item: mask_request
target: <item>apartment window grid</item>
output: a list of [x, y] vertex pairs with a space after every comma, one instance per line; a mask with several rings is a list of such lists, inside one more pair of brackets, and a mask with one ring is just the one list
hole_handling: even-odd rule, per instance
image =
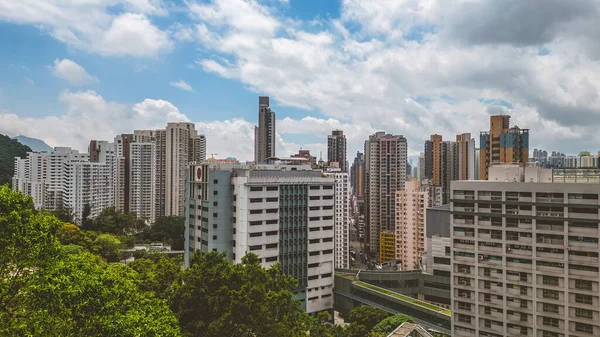
[[[536, 283], [539, 288], [517, 287], [519, 296], [523, 297], [532, 296], [539, 301], [543, 298], [551, 302], [562, 301], [570, 296], [574, 298], [573, 302], [580, 304], [597, 305], [599, 297], [581, 293], [572, 293], [577, 290], [590, 291], [598, 289], [597, 282], [581, 279], [575, 279], [571, 271], [583, 271], [584, 275], [598, 277], [598, 269], [585, 263], [577, 262], [573, 256], [583, 256], [582, 261], [586, 258], [595, 258], [597, 264], [597, 237], [578, 238], [577, 242], [586, 242], [587, 247], [583, 244], [572, 253], [573, 249], [564, 249], [564, 243], [576, 241], [562, 232], [567, 228], [575, 228], [567, 216], [567, 208], [576, 208], [566, 204], [565, 197], [567, 193], [504, 192], [492, 191], [459, 191], [460, 198], [470, 202], [464, 195], [482, 196], [485, 198], [474, 198], [465, 208], [474, 210], [469, 214], [453, 212], [452, 236], [453, 240], [452, 254], [455, 266], [454, 271], [460, 273], [471, 274], [472, 269], [481, 270], [476, 277], [492, 277], [493, 265], [496, 261], [493, 252], [506, 260], [498, 266], [505, 269], [507, 274], [520, 283]], [[543, 316], [542, 324], [534, 324], [539, 336], [568, 336], [567, 330], [575, 329], [558, 323], [563, 321], [556, 318]], [[488, 281], [473, 284], [481, 294], [475, 300], [480, 302], [493, 300], [491, 290], [492, 283]], [[490, 220], [489, 213], [496, 212], [500, 217], [498, 232], [492, 237], [493, 232], [485, 227], [486, 222], [480, 223], [481, 219]], [[539, 302], [544, 312], [568, 316], [568, 310], [557, 304]], [[508, 207], [509, 196], [514, 200], [532, 200], [531, 206], [517, 207]], [[593, 319], [593, 310], [581, 309], [570, 315], [584, 319]], [[586, 323], [579, 323], [576, 331], [589, 334], [594, 333], [594, 326]], [[524, 310], [533, 314], [533, 302], [526, 299], [520, 299], [520, 310]], [[453, 295], [457, 310], [462, 296], [471, 296], [468, 292], [457, 289]], [[475, 240], [474, 245], [456, 245], [463, 237]], [[564, 334], [543, 330], [543, 325], [565, 330]], [[453, 278], [453, 283], [458, 286], [466, 284], [465, 278]], [[518, 212], [523, 210], [532, 215], [529, 220], [519, 216]], [[456, 326], [455, 331], [464, 330], [477, 327], [473, 324], [461, 327]], [[583, 224], [578, 228], [598, 228], [598, 222], [587, 225]], [[488, 206], [487, 199], [495, 198], [500, 205]], [[489, 327], [492, 322], [484, 320], [480, 327]], [[473, 224], [461, 219], [470, 219], [470, 215], [474, 220]], [[531, 333], [525, 326], [521, 334]], [[547, 206], [547, 203], [556, 203], [560, 207]], [[494, 245], [494, 239], [502, 240], [499, 245]], [[570, 280], [559, 276], [551, 274], [570, 276]], [[507, 211], [516, 208], [513, 216]], [[536, 222], [539, 229], [545, 230], [536, 233]], [[471, 318], [479, 320], [476, 312]], [[585, 252], [589, 247], [596, 252]], [[556, 262], [556, 257], [562, 257], [561, 262]], [[565, 291], [559, 291], [551, 288], [560, 288]], [[561, 231], [555, 234], [548, 231]], [[508, 281], [505, 290], [511, 285]], [[499, 306], [506, 305], [500, 301]], [[493, 248], [499, 248], [499, 253]], [[461, 309], [466, 307], [461, 304]], [[516, 241], [514, 245], [510, 241]]]

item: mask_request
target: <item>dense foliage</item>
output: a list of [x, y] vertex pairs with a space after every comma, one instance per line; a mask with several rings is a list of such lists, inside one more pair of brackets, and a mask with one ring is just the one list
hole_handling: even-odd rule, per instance
[[414, 323], [414, 320], [409, 316], [401, 314], [395, 314], [397, 315], [390, 316], [384, 319], [373, 327], [372, 332], [386, 336], [393, 331], [400, 325], [406, 322]]
[[12, 178], [14, 174], [14, 165], [16, 157], [24, 158], [27, 156], [27, 152], [33, 151], [27, 146], [22, 144], [16, 140], [4, 135], [0, 135], [0, 185], [8, 184], [12, 184]]
[[294, 278], [284, 275], [278, 263], [266, 270], [255, 254], [247, 254], [238, 265], [230, 263], [223, 254], [196, 252], [191, 258], [190, 267], [183, 271], [181, 258], [169, 258], [157, 251], [145, 252], [129, 265], [116, 262], [124, 257], [124, 250], [134, 239], [159, 240], [175, 245], [182, 235], [182, 218], [160, 217], [154, 230], [113, 209], [105, 210], [98, 219], [88, 219], [87, 224], [96, 230], [83, 229], [69, 222], [62, 221], [51, 213], [33, 210], [33, 200], [2, 185], [0, 189], [0, 308], [0, 336], [157, 336], [211, 337], [216, 336], [293, 336], [330, 337], [380, 337], [401, 319], [370, 307], [358, 307], [347, 314], [347, 326], [330, 325], [331, 318], [325, 311], [313, 318], [305, 313], [292, 292], [297, 283]]

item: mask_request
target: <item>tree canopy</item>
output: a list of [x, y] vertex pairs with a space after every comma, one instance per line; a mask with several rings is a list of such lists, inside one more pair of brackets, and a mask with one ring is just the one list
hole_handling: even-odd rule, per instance
[[28, 152], [33, 151], [29, 147], [20, 143], [20, 142], [5, 135], [0, 134], [0, 185], [8, 184], [12, 184], [12, 178], [14, 174], [14, 166], [16, 157], [22, 158], [26, 158]]
[[184, 244], [185, 218], [176, 216], [161, 216], [156, 218], [155, 222], [151, 226], [147, 227], [142, 236], [145, 240], [165, 242], [171, 245], [171, 250], [184, 250]]
[[397, 315], [390, 316], [384, 319], [373, 327], [372, 332], [377, 333], [381, 335], [386, 336], [393, 331], [400, 325], [406, 322], [415, 323], [412, 317], [402, 314], [395, 314]]
[[390, 316], [389, 313], [380, 309], [365, 305], [354, 307], [354, 308], [346, 314], [345, 322], [350, 323], [356, 323], [365, 327], [366, 330], [369, 331], [382, 320]]

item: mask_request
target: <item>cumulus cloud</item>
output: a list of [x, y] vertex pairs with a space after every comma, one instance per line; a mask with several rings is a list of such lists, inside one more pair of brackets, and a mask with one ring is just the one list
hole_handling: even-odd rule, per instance
[[97, 77], [89, 74], [85, 69], [85, 68], [73, 61], [68, 59], [63, 59], [61, 60], [55, 59], [54, 64], [51, 68], [52, 71], [55, 76], [64, 80], [74, 85], [82, 85], [90, 83], [99, 82]]
[[[478, 140], [478, 132], [489, 127], [489, 106], [508, 101], [513, 119], [521, 128], [531, 128], [531, 147], [540, 146], [565, 152], [578, 152], [580, 148], [593, 148], [600, 137], [590, 126], [600, 121], [599, 77], [589, 75], [600, 72], [600, 49], [595, 42], [599, 33], [589, 21], [598, 18], [599, 3], [593, 0], [563, 1], [510, 1], [498, 3], [492, 0], [447, 2], [431, 0], [342, 1], [340, 18], [321, 20], [319, 25], [283, 16], [276, 6], [251, 0], [213, 0], [208, 3], [190, 3], [191, 17], [204, 32], [196, 41], [206, 50], [198, 61], [205, 71], [238, 80], [255, 92], [270, 95], [284, 105], [319, 111], [327, 117], [317, 120], [280, 121], [278, 131], [320, 133], [339, 126], [349, 137], [356, 138], [348, 152], [362, 148], [362, 141], [377, 129], [408, 137], [411, 154], [422, 151], [423, 141], [436, 132], [451, 140], [458, 133], [470, 132]], [[234, 13], [229, 6], [238, 6], [245, 9]], [[249, 18], [263, 18], [260, 24]]]
[[[0, 20], [22, 24], [30, 24], [35, 25], [58, 40], [71, 46], [85, 51], [99, 53], [105, 55], [122, 55], [140, 57], [150, 57], [172, 48], [172, 42], [167, 32], [158, 28], [150, 21], [149, 16], [166, 14], [166, 10], [160, 0], [119, 0], [107, 2], [101, 1], [74, 1], [26, 0], [19, 1], [5, 0], [0, 0]], [[116, 8], [122, 8], [128, 12], [121, 12], [110, 10]]]
[[189, 84], [182, 80], [177, 81], [168, 83], [172, 86], [182, 89], [182, 90], [190, 92], [194, 90], [193, 89]]

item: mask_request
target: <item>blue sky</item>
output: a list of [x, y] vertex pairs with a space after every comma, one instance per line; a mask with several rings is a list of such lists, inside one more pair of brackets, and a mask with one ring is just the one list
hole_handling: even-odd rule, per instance
[[[593, 36], [595, 2], [582, 2], [581, 8], [552, 3], [545, 11], [556, 14], [531, 27], [511, 24], [511, 18], [494, 16], [497, 6], [492, 0], [451, 5], [441, 0], [391, 0], [371, 1], [349, 0], [187, 0], [92, 0], [67, 2], [50, 0], [0, 0], [0, 100], [0, 133], [41, 138], [53, 146], [71, 146], [84, 150], [89, 139], [111, 139], [118, 133], [139, 129], [164, 127], [167, 121], [190, 120], [207, 136], [208, 152], [251, 159], [253, 126], [257, 118], [257, 95], [269, 95], [278, 119], [278, 155], [288, 155], [303, 146], [316, 154], [325, 150], [326, 134], [339, 127], [348, 135], [349, 159], [369, 135], [379, 129], [408, 137], [411, 156], [422, 152], [422, 142], [435, 132], [453, 140], [455, 134], [470, 132], [476, 140], [478, 132], [486, 128], [491, 113], [509, 113], [518, 126], [532, 129], [532, 146], [565, 152], [596, 151], [597, 134], [589, 125], [600, 120], [599, 77], [588, 75], [599, 69], [600, 53], [587, 47]], [[536, 15], [534, 9], [512, 0], [506, 3], [515, 17]], [[481, 21], [476, 31], [467, 23], [473, 18]], [[560, 135], [557, 139], [544, 139], [549, 132]], [[499, 36], [496, 26], [510, 27]], [[576, 24], [580, 27], [576, 34], [567, 28]]]

